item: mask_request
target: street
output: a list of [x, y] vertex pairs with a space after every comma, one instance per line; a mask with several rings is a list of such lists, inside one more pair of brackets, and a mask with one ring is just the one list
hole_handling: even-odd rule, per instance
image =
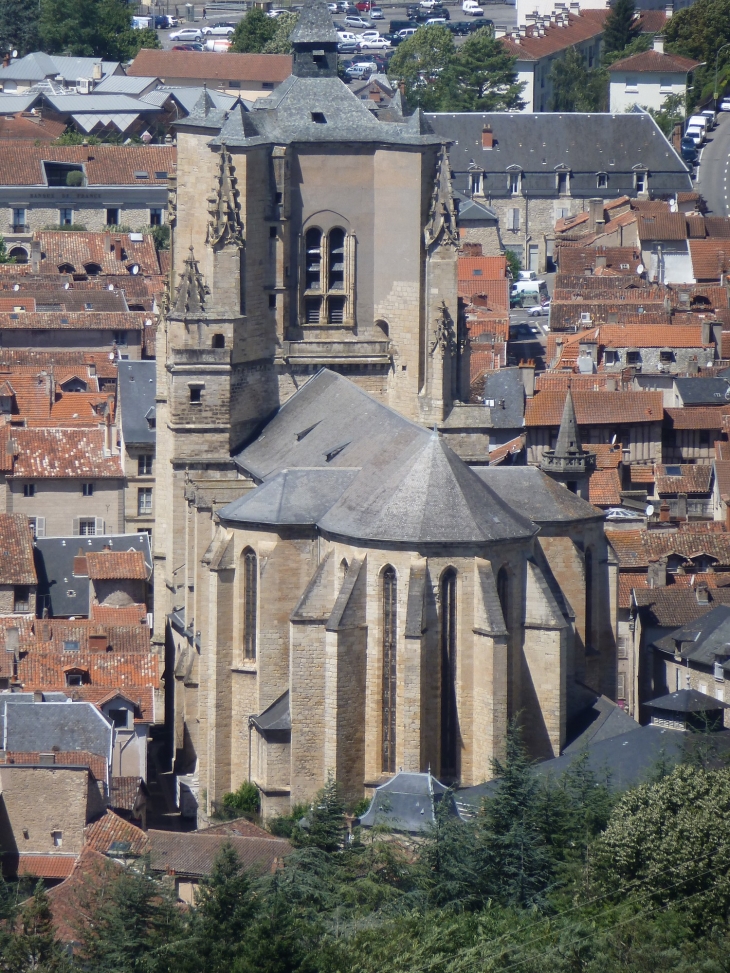
[[730, 112], [719, 112], [717, 128], [711, 134], [701, 153], [696, 188], [702, 194], [712, 215], [723, 217], [728, 216], [728, 182], [730, 162]]

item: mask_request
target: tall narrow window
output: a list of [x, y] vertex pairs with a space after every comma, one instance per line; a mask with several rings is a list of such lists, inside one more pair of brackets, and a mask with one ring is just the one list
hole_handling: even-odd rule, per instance
[[454, 779], [458, 777], [458, 724], [456, 690], [457, 637], [456, 630], [456, 572], [452, 569], [447, 569], [441, 580], [441, 718], [441, 776]]
[[593, 585], [594, 581], [593, 574], [593, 556], [591, 548], [586, 551], [585, 558], [585, 645], [586, 649], [592, 648], [593, 642], [593, 596], [594, 598]]
[[329, 290], [344, 290], [345, 259], [345, 231], [340, 228], [333, 228], [329, 234]]
[[395, 570], [389, 565], [382, 574], [383, 582], [383, 684], [382, 707], [382, 772], [387, 773], [395, 773], [396, 765], [396, 685], [397, 666], [396, 661], [397, 647], [397, 580]]
[[307, 290], [321, 290], [322, 238], [322, 234], [320, 230], [316, 228], [312, 228], [307, 231], [305, 239], [306, 253], [306, 269], [305, 273]]
[[509, 576], [506, 567], [501, 567], [497, 576], [497, 592], [504, 620], [505, 625], [509, 631]]
[[243, 580], [242, 600], [243, 628], [243, 649], [244, 659], [251, 661], [256, 660], [256, 616], [257, 594], [257, 560], [255, 552], [248, 547], [242, 554]]

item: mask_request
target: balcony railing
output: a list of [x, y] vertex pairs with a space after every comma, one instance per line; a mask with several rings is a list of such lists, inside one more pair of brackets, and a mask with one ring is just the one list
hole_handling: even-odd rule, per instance
[[11, 224], [11, 233], [18, 234], [30, 232], [28, 224], [23, 223], [19, 224]]

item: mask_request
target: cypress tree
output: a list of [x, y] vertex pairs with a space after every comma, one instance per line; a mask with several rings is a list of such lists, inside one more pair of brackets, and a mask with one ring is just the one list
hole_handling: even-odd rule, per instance
[[603, 44], [605, 53], [610, 53], [616, 51], [622, 51], [640, 34], [640, 28], [635, 19], [636, 10], [633, 0], [616, 0], [607, 17], [604, 26]]

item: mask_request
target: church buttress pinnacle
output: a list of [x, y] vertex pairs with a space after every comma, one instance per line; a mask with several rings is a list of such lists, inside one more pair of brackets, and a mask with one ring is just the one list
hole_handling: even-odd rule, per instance
[[189, 249], [189, 254], [185, 261], [185, 269], [180, 275], [180, 282], [177, 289], [171, 311], [171, 315], [177, 317], [198, 317], [206, 313], [205, 301], [209, 294], [209, 290], [204, 282], [194, 255], [193, 245]]
[[460, 244], [450, 178], [450, 164], [445, 145], [442, 144], [440, 152], [432, 197], [429, 219], [424, 232], [426, 244], [429, 248], [434, 245], [458, 248]]
[[209, 219], [207, 235], [207, 243], [214, 247], [230, 245], [243, 246], [243, 226], [240, 213], [240, 204], [236, 178], [231, 155], [222, 143], [219, 155], [219, 167], [215, 187], [208, 199], [208, 207]]

